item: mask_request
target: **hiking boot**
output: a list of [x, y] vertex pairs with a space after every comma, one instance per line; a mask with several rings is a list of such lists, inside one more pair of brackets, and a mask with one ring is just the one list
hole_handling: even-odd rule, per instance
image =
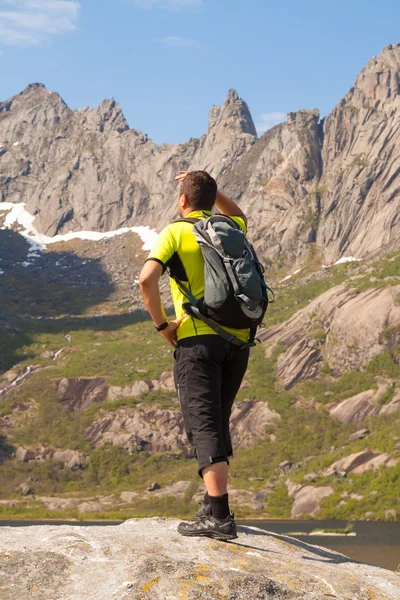
[[203, 517], [210, 516], [211, 516], [211, 506], [210, 504], [206, 504], [203, 502], [200, 503], [200, 508], [196, 511], [194, 515], [194, 519], [197, 520]]
[[233, 512], [225, 519], [221, 520], [211, 516], [203, 516], [192, 522], [181, 522], [178, 526], [178, 532], [184, 536], [190, 536], [209, 537], [217, 540], [226, 541], [232, 540], [238, 538]]

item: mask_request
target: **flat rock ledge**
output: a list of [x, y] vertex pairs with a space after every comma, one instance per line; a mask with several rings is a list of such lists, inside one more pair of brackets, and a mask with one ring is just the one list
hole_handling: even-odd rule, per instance
[[239, 526], [239, 539], [232, 543], [225, 543], [203, 538], [183, 538], [176, 531], [178, 521], [159, 518], [129, 520], [118, 526], [58, 526], [6, 527], [0, 528], [0, 599], [5, 600], [196, 600], [281, 600], [315, 600], [333, 598], [344, 600], [398, 600], [400, 596], [400, 574], [381, 568], [356, 562], [338, 553], [301, 542], [288, 536], [267, 532], [257, 528]]

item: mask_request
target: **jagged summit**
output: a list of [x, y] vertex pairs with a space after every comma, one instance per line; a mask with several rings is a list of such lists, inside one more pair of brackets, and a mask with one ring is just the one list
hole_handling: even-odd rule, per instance
[[242, 133], [257, 137], [257, 134], [253, 120], [247, 103], [240, 98], [236, 90], [230, 89], [224, 102], [221, 106], [213, 106], [210, 111], [209, 116], [209, 129], [215, 127], [219, 120], [227, 121], [227, 124], [238, 129]]
[[8, 116], [0, 121], [0, 139], [2, 159], [0, 170], [0, 181], [3, 201], [26, 203], [27, 210], [36, 215], [35, 225], [40, 232], [50, 236], [71, 231], [90, 230], [108, 231], [140, 224], [160, 227], [175, 215], [175, 175], [178, 170], [190, 168], [208, 169], [217, 177], [234, 163], [257, 140], [253, 122], [246, 103], [234, 92], [230, 92], [228, 102], [211, 110], [209, 128], [201, 139], [190, 139], [186, 144], [157, 146], [145, 135], [129, 127], [121, 107], [113, 98], [104, 100], [99, 107], [71, 111], [58, 94], [49, 92], [41, 85], [32, 85], [0, 107]]
[[310, 254], [310, 244], [315, 244], [325, 263], [332, 263], [346, 255], [361, 258], [400, 246], [400, 134], [398, 125], [400, 117], [400, 44], [386, 46], [378, 56], [371, 59], [357, 77], [354, 85], [328, 116], [320, 122], [318, 108], [289, 113], [287, 121], [258, 138], [249, 107], [234, 89], [230, 89], [222, 105], [211, 107], [207, 132], [199, 139], [191, 139], [183, 144], [158, 146], [144, 134], [129, 127], [119, 104], [113, 99], [104, 100], [100, 107], [71, 111], [57, 93], [48, 92], [42, 84], [31, 84], [20, 94], [0, 104], [0, 185], [2, 201], [25, 202], [29, 211], [36, 216], [35, 226], [46, 235], [84, 230], [115, 230], [125, 226], [146, 225], [160, 229], [175, 216], [175, 174], [179, 169], [207, 169], [247, 212], [257, 248], [273, 262], [282, 254], [289, 263], [302, 264]]
[[46, 91], [46, 87], [45, 84], [38, 82], [33, 82], [35, 83], [28, 84], [28, 85], [22, 93], [26, 92], [27, 90], [36, 89], [45, 89]]
[[233, 103], [238, 101], [239, 100], [239, 96], [236, 90], [232, 88], [228, 91], [228, 93], [225, 102], [225, 104]]

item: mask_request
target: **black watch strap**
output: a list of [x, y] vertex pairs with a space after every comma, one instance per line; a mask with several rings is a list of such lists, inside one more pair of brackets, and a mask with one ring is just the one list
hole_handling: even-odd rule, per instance
[[163, 331], [165, 329], [169, 326], [169, 322], [167, 321], [164, 322], [158, 326], [154, 325], [155, 329], [159, 332]]

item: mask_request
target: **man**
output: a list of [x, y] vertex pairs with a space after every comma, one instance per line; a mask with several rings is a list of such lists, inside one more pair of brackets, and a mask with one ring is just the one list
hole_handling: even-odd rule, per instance
[[[249, 350], [241, 349], [222, 338], [202, 321], [184, 313], [182, 306], [187, 300], [174, 279], [170, 280], [176, 319], [169, 321], [162, 305], [159, 289], [159, 280], [166, 268], [186, 286], [195, 298], [202, 298], [204, 294], [204, 260], [199, 246], [192, 231], [193, 222], [177, 221], [164, 228], [154, 246], [141, 272], [139, 282], [144, 301], [156, 328], [175, 349], [174, 379], [183, 415], [184, 425], [189, 441], [194, 448], [198, 464], [198, 473], [204, 480], [207, 491], [201, 508], [197, 511], [195, 521], [188, 523], [179, 523], [178, 532], [186, 536], [205, 536], [228, 541], [237, 537], [235, 521], [229, 509], [227, 487], [229, 458], [233, 455], [229, 429], [229, 422], [232, 406], [247, 367]], [[178, 211], [181, 219], [190, 218], [204, 219], [210, 216], [214, 204], [221, 213], [230, 217], [246, 232], [246, 216], [234, 202], [218, 190], [215, 180], [205, 171], [182, 172], [175, 178], [181, 183], [178, 201]], [[249, 330], [224, 328], [246, 343], [249, 339]]]

